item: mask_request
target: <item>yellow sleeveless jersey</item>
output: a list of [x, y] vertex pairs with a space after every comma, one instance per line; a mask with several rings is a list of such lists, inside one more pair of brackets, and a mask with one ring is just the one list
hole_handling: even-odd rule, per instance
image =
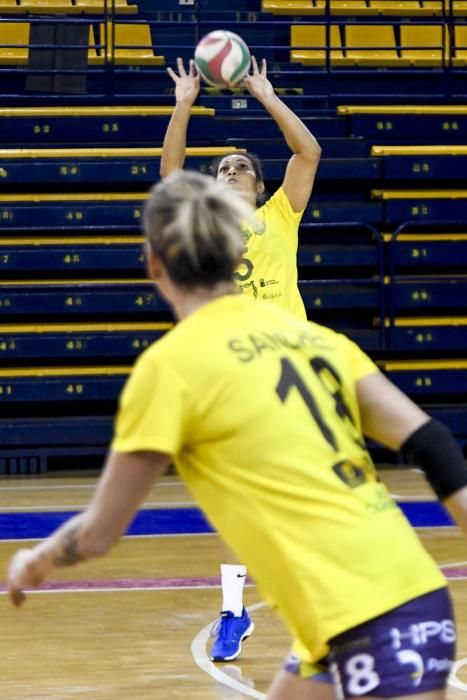
[[351, 340], [317, 324], [300, 321], [274, 304], [256, 302], [240, 294], [218, 298], [194, 312], [139, 357], [121, 397], [112, 449], [123, 452], [158, 451], [169, 454], [198, 504], [254, 577], [265, 600], [276, 607], [291, 632], [308, 651], [311, 662], [327, 652], [326, 642], [337, 634], [415, 597], [445, 585], [444, 579], [378, 477], [361, 437], [355, 386], [360, 379], [379, 370]]
[[298, 318], [306, 319], [306, 310], [298, 289], [297, 266], [298, 229], [303, 212], [294, 211], [282, 187], [280, 187], [270, 199], [256, 211], [256, 217], [263, 225], [262, 231], [256, 232], [250, 228], [245, 228], [243, 232], [245, 237], [245, 252], [235, 274], [237, 284], [243, 292], [260, 300], [272, 302], [287, 309]]

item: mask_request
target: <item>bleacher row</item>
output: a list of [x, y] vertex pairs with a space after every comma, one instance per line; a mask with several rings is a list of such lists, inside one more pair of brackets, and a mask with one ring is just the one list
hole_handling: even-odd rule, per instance
[[262, 11], [278, 15], [299, 17], [312, 15], [319, 16], [325, 14], [361, 17], [386, 16], [406, 16], [416, 18], [424, 17], [455, 16], [461, 17], [467, 15], [467, 2], [463, 0], [262, 0]]
[[[164, 56], [156, 55], [152, 43], [149, 24], [129, 24], [114, 22], [108, 22], [89, 27], [89, 36], [87, 54], [87, 65], [92, 66], [101, 66], [108, 62], [112, 62], [118, 65], [133, 65], [158, 66], [163, 65], [165, 61]], [[28, 65], [30, 52], [30, 38], [31, 22], [1, 22], [0, 27], [0, 65]], [[41, 52], [40, 47], [34, 50]], [[43, 51], [49, 50], [44, 47]]]
[[[253, 48], [259, 43], [264, 54], [272, 60], [284, 60], [309, 66], [344, 68], [372, 67], [399, 68], [438, 68], [444, 65], [459, 68], [467, 66], [467, 0], [319, 0], [263, 0], [259, 17], [255, 16], [256, 32], [241, 21], [244, 36]], [[154, 12], [138, 14], [138, 6], [121, 0], [0, 0], [0, 66], [25, 66], [30, 62], [30, 35], [32, 22], [46, 22], [52, 17], [70, 27], [81, 25], [87, 32], [87, 67], [102, 66], [107, 63], [140, 67], [156, 67], [165, 64], [165, 52], [173, 59], [173, 45], [166, 43], [169, 22], [154, 18]], [[195, 43], [201, 30], [192, 13], [180, 13], [176, 21], [180, 26], [180, 42], [182, 49], [186, 50], [186, 42]], [[207, 32], [226, 15], [226, 26], [232, 23], [227, 12], [209, 13], [205, 11], [201, 34]], [[61, 48], [73, 51], [82, 48], [73, 38]], [[271, 46], [265, 47], [262, 36], [271, 32]], [[34, 51], [47, 51], [53, 47], [33, 45]], [[132, 15], [132, 23], [123, 21], [125, 15]], [[315, 16], [316, 24], [309, 24], [309, 16]], [[172, 43], [173, 35], [169, 32], [168, 38]], [[284, 16], [289, 16], [289, 21], [282, 21]]]
[[394, 24], [368, 25], [347, 23], [343, 24], [296, 25], [291, 27], [291, 60], [307, 65], [324, 65], [328, 60], [333, 67], [356, 67], [360, 66], [402, 68], [412, 67], [417, 68], [439, 67], [447, 63], [457, 67], [467, 66], [467, 24], [458, 24], [450, 25], [445, 23], [415, 24]]
[[[6, 93], [0, 102], [0, 381], [0, 473], [31, 473], [67, 465], [84, 467], [83, 458], [101, 457], [110, 437], [116, 399], [136, 356], [173, 324], [171, 313], [145, 278], [140, 223], [148, 188], [158, 179], [162, 141], [173, 104], [173, 89], [163, 66], [177, 56], [191, 57], [196, 37], [220, 26], [234, 30], [269, 58], [272, 81], [283, 99], [304, 121], [324, 148], [315, 188], [300, 229], [299, 266], [300, 287], [310, 317], [346, 333], [362, 345], [398, 385], [449, 426], [467, 448], [467, 274], [467, 98], [446, 105], [446, 94], [463, 94], [455, 75], [463, 73], [466, 3], [429, 0], [243, 0], [229, 2], [160, 0], [156, 12], [152, 2], [81, 0], [0, 0], [0, 62]], [[203, 88], [190, 122], [186, 167], [208, 172], [212, 156], [247, 149], [262, 157], [268, 189], [273, 191], [281, 181], [290, 153], [279, 130], [257, 102], [243, 91]], [[50, 19], [85, 26], [85, 64], [105, 68], [97, 100], [91, 79], [77, 102], [66, 96], [19, 92], [18, 76], [30, 71], [31, 50], [41, 52], [40, 44], [29, 45], [31, 28]], [[368, 68], [371, 84], [364, 78], [334, 82], [333, 70]], [[404, 68], [389, 86], [394, 100], [379, 95], [386, 69]], [[400, 75], [405, 77], [417, 100], [410, 104], [402, 93]], [[443, 73], [447, 87], [436, 82], [439, 65], [451, 72]], [[112, 74], [111, 65], [122, 66], [122, 75]]]
[[127, 0], [0, 0], [0, 15], [7, 15], [40, 14], [42, 15], [63, 14], [94, 14], [96, 13], [137, 14], [138, 10], [137, 5], [132, 4], [128, 4]]
[[[322, 66], [327, 62], [336, 67], [357, 67], [361, 66], [403, 68], [410, 67], [439, 67], [446, 63], [460, 68], [467, 66], [467, 24], [377, 25], [371, 26], [348, 23], [344, 24], [291, 25], [290, 44], [290, 61], [311, 66]], [[165, 56], [156, 54], [157, 47], [153, 43], [149, 24], [126, 24], [121, 22], [109, 23], [89, 27], [87, 62], [88, 66], [98, 66], [110, 61], [117, 65], [158, 66], [165, 64]], [[30, 23], [1, 22], [0, 27], [0, 65], [26, 65], [29, 60], [29, 49]]]

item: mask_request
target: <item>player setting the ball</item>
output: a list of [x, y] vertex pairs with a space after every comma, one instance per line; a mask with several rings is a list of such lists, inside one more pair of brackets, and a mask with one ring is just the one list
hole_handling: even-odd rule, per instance
[[[319, 144], [306, 126], [278, 96], [267, 75], [266, 61], [262, 60], [260, 68], [254, 56], [251, 57], [251, 73], [247, 73], [250, 61], [248, 48], [241, 38], [229, 32], [217, 31], [209, 34], [200, 41], [187, 71], [181, 58], [177, 59], [177, 73], [170, 66], [167, 70], [175, 85], [176, 105], [165, 135], [160, 171], [162, 179], [184, 166], [187, 132], [192, 107], [200, 91], [200, 73], [210, 84], [226, 86], [226, 82], [242, 80], [241, 84], [265, 109], [278, 127], [278, 137], [283, 136], [292, 153], [288, 161], [281, 186], [268, 198], [265, 193], [265, 184], [260, 160], [253, 154], [241, 151], [224, 156], [213, 164], [212, 171], [217, 180], [241, 195], [243, 199], [256, 208], [256, 217], [263, 225], [261, 230], [244, 226], [243, 231], [245, 249], [235, 273], [236, 286], [245, 294], [286, 309], [300, 320], [307, 320], [306, 311], [298, 286], [297, 255], [299, 225], [311, 194], [321, 152]], [[243, 590], [247, 569], [225, 550], [222, 555], [221, 573], [222, 591], [221, 619], [213, 631], [215, 640], [210, 652], [211, 660], [218, 662], [231, 661], [238, 657], [242, 649], [242, 643], [253, 631], [254, 626], [243, 603]], [[261, 136], [261, 120], [255, 122], [258, 136]]]

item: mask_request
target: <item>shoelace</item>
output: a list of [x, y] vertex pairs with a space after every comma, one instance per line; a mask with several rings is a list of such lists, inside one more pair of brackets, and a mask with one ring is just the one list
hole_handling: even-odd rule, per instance
[[210, 634], [211, 637], [216, 637], [220, 631], [220, 637], [225, 638], [230, 627], [228, 622], [234, 619], [234, 614], [229, 611], [225, 611], [227, 612], [222, 612], [218, 620], [216, 621], [211, 629]]

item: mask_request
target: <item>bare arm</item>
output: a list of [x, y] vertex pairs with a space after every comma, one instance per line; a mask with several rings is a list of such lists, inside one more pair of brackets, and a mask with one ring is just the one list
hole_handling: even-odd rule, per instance
[[259, 100], [274, 120], [282, 132], [289, 147], [294, 154], [288, 163], [283, 183], [284, 190], [295, 212], [302, 211], [306, 206], [311, 194], [321, 154], [321, 149], [317, 141], [302, 121], [279, 99], [266, 75], [266, 62], [263, 58], [261, 70], [259, 70], [256, 59], [252, 57], [253, 74], [245, 77], [244, 83], [251, 94]]
[[[430, 417], [396, 387], [380, 372], [365, 378], [357, 383], [357, 395], [361, 416], [363, 433], [392, 448], [398, 450], [410, 436], [429, 421]], [[443, 504], [447, 509], [454, 520], [467, 536], [467, 485], [443, 499]], [[446, 470], [451, 466], [444, 461], [441, 469]], [[462, 462], [462, 455], [459, 451], [459, 459], [455, 455], [456, 462]], [[447, 453], [443, 451], [443, 457]]]
[[431, 418], [381, 373], [377, 372], [364, 378], [357, 383], [357, 396], [360, 412], [363, 434], [395, 450], [399, 450], [407, 438]]
[[165, 472], [170, 462], [170, 457], [166, 454], [151, 452], [127, 454], [111, 452], [109, 456], [93, 497], [86, 510], [67, 521], [50, 536], [32, 549], [20, 549], [10, 562], [8, 573], [9, 594], [13, 603], [18, 606], [25, 600], [24, 588], [38, 586], [55, 567], [71, 566], [81, 561], [104, 555], [118, 540], [128, 526], [136, 511], [156, 480]]
[[176, 104], [165, 135], [160, 167], [160, 174], [162, 178], [167, 177], [170, 173], [183, 167], [186, 149], [186, 138], [191, 108], [199, 93], [200, 85], [200, 78], [195, 69], [194, 60], [190, 61], [189, 69], [187, 74], [182, 58], [177, 58], [178, 75], [168, 66], [167, 71], [175, 84], [175, 92]]

